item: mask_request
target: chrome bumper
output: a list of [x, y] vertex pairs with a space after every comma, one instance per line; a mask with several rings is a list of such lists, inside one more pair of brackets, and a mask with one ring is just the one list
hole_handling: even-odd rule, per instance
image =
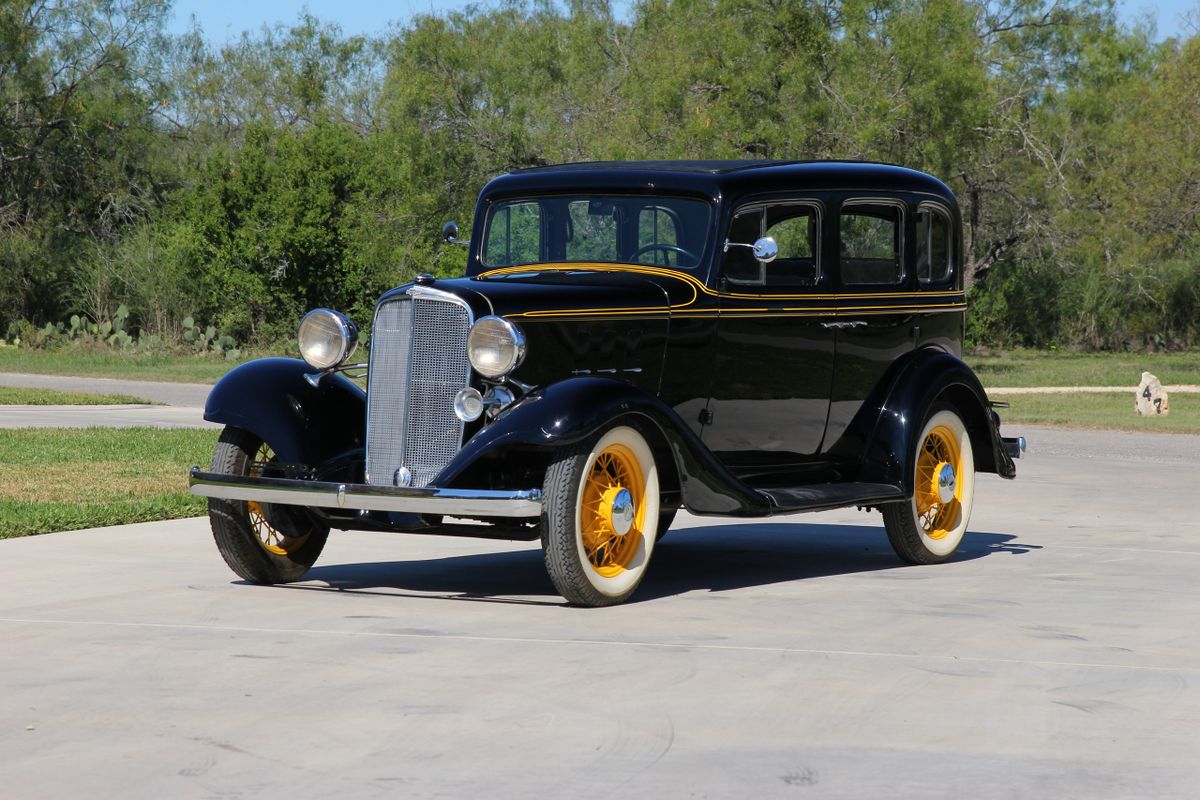
[[1002, 443], [1007, 454], [1012, 458], [1020, 458], [1025, 452], [1027, 448], [1027, 443], [1025, 437], [1020, 436], [1012, 438], [1002, 438]]
[[537, 517], [541, 511], [541, 489], [517, 491], [395, 487], [288, 479], [284, 478], [237, 476], [203, 471], [194, 466], [189, 474], [191, 494], [229, 500], [252, 500], [264, 503], [340, 509], [388, 511], [463, 517]]

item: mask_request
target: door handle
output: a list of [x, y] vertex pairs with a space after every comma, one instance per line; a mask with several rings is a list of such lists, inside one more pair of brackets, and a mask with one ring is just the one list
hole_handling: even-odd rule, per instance
[[839, 321], [822, 323], [822, 327], [829, 329], [839, 329], [864, 327], [868, 325], [867, 321], [857, 320], [852, 321]]

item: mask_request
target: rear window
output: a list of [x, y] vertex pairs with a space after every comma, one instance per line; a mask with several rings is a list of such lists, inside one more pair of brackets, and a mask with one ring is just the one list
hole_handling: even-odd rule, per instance
[[917, 255], [916, 268], [918, 279], [921, 284], [933, 284], [947, 282], [951, 277], [954, 269], [950, 218], [948, 212], [939, 206], [923, 203], [918, 212], [916, 218]]

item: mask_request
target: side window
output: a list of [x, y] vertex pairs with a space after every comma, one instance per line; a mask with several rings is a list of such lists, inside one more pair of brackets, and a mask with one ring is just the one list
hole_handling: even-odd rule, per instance
[[778, 258], [766, 266], [766, 285], [771, 286], [814, 286], [820, 277], [817, 255], [819, 248], [819, 215], [816, 207], [808, 205], [781, 205], [766, 208], [766, 235], [774, 238], [779, 247]]
[[950, 218], [944, 209], [937, 206], [922, 205], [917, 213], [916, 222], [917, 251], [916, 268], [918, 279], [921, 284], [941, 283], [949, 279], [953, 273], [952, 239]]
[[805, 203], [780, 203], [780, 204], [744, 209], [733, 218], [728, 235], [729, 242], [752, 244], [760, 237], [767, 236], [774, 238], [779, 248], [778, 258], [769, 263], [757, 261], [748, 247], [732, 247], [724, 254], [723, 265], [724, 276], [732, 283], [770, 287], [814, 286], [820, 278], [819, 260], [820, 218], [818, 206]]
[[579, 200], [568, 203], [567, 235], [565, 261], [618, 261], [618, 208], [615, 203], [601, 200]]
[[541, 260], [541, 208], [537, 202], [519, 202], [506, 205], [491, 220], [485, 244], [485, 264], [520, 264], [533, 263]]
[[881, 284], [897, 284], [903, 279], [901, 260], [901, 211], [899, 207], [881, 204], [860, 204], [844, 205], [840, 217], [840, 262], [842, 282], [846, 285]]

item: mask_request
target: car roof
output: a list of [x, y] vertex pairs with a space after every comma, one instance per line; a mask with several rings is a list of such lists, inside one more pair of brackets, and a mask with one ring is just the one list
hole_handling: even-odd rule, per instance
[[581, 191], [681, 192], [735, 200], [749, 194], [802, 190], [903, 191], [933, 194], [956, 206], [953, 194], [943, 182], [928, 174], [898, 165], [866, 161], [806, 160], [661, 160], [657, 161], [603, 161], [560, 164], [519, 169], [493, 179], [484, 189], [481, 198], [544, 191], [558, 192]]

